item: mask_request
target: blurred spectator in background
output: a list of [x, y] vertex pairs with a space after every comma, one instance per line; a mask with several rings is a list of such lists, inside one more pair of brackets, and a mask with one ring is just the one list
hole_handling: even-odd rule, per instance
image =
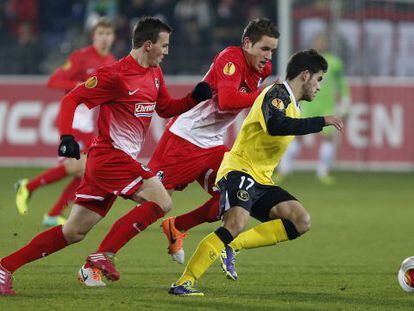
[[39, 45], [38, 37], [33, 28], [33, 25], [29, 22], [23, 22], [19, 24], [18, 29], [17, 38], [13, 41], [13, 45], [15, 48], [8, 61], [14, 73], [19, 73], [23, 72], [27, 74], [40, 74], [41, 72], [39, 65], [39, 60], [42, 59], [43, 51], [40, 44]]
[[[313, 41], [313, 48], [323, 55], [328, 63], [328, 70], [323, 79], [323, 86], [319, 92], [311, 105], [304, 105], [301, 109], [304, 118], [326, 115], [338, 115], [343, 116], [348, 113], [350, 101], [348, 84], [345, 78], [341, 59], [328, 51], [328, 36], [324, 33], [317, 34]], [[336, 141], [337, 136], [334, 131], [325, 127], [321, 133], [321, 137], [316, 174], [321, 183], [328, 185], [332, 185], [334, 181], [333, 177], [329, 174], [335, 155], [337, 146]], [[279, 166], [279, 178], [282, 178], [291, 172], [292, 168], [292, 163], [297, 156], [300, 150], [300, 139], [296, 138], [289, 147]]]
[[209, 3], [205, 0], [179, 0], [174, 9], [174, 17], [176, 21], [179, 21], [176, 26], [180, 33], [180, 42], [191, 44], [193, 45], [200, 44], [202, 40], [208, 45], [210, 38], [210, 34], [209, 32], [212, 18]]
[[[194, 69], [199, 67], [200, 61], [209, 59], [211, 38], [212, 12], [209, 2], [205, 0], [178, 0], [174, 8], [175, 32], [177, 33], [172, 42], [175, 47], [172, 54], [174, 60], [170, 59], [166, 68], [173, 68], [174, 73], [181, 74], [185, 74], [194, 73]], [[182, 58], [181, 55], [188, 55], [187, 51], [190, 46], [195, 57], [190, 58]]]
[[243, 11], [244, 7], [242, 3], [238, 3], [234, 0], [220, 0], [216, 8], [216, 19], [213, 30], [214, 42], [214, 49], [220, 50], [227, 46], [232, 45], [239, 45], [240, 34], [243, 30], [242, 25], [246, 24], [243, 18]]
[[[165, 73], [172, 75], [177, 74], [201, 74], [207, 70], [212, 57], [226, 46], [239, 44], [239, 34], [246, 21], [258, 17], [266, 17], [277, 22], [277, 7], [282, 1], [270, 0], [99, 0], [0, 0], [0, 74], [28, 74], [35, 73], [48, 74], [63, 61], [71, 51], [87, 44], [88, 39], [85, 33], [99, 16], [109, 16], [116, 26], [117, 39], [114, 44], [114, 55], [121, 56], [128, 52], [130, 44], [129, 35], [136, 20], [143, 15], [155, 16], [169, 23], [175, 32], [171, 42], [172, 47], [170, 56], [164, 65]], [[414, 6], [412, 2], [338, 0], [334, 6], [332, 1], [320, 0], [292, 0], [292, 17], [295, 21], [295, 26], [292, 30], [294, 49], [299, 48], [295, 41], [302, 36], [300, 25], [307, 19], [326, 25], [334, 20], [339, 24], [337, 41], [346, 40], [336, 51], [346, 63], [347, 72], [352, 75], [394, 75], [413, 76], [414, 66], [406, 63], [410, 61], [414, 24]], [[13, 43], [17, 41], [22, 23], [29, 23], [32, 33], [38, 35], [36, 40], [42, 51], [35, 68], [26, 72], [26, 67], [17, 65], [18, 45]], [[184, 57], [189, 47], [192, 49], [191, 57]]]
[[38, 27], [38, 0], [8, 0], [5, 5], [5, 13], [6, 23], [9, 30], [11, 34], [18, 36], [21, 30], [20, 25], [30, 23], [33, 33], [37, 33]]
[[110, 20], [110, 21], [114, 21], [116, 19], [118, 12], [118, 0], [89, 0], [86, 7], [85, 31], [90, 31], [100, 17], [104, 16]]

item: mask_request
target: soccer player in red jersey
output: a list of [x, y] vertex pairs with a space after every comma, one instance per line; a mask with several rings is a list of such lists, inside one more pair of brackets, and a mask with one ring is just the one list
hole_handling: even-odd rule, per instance
[[242, 45], [229, 47], [220, 52], [215, 58], [204, 79], [213, 87], [213, 98], [183, 114], [175, 118], [167, 127], [148, 165], [154, 171], [161, 171], [164, 177], [163, 184], [171, 193], [175, 190], [181, 190], [195, 180], [213, 197], [199, 207], [185, 214], [165, 219], [161, 225], [169, 243], [168, 251], [174, 260], [182, 264], [185, 258], [183, 247], [183, 240], [188, 230], [200, 224], [207, 222], [216, 222], [219, 218], [219, 203], [220, 193], [214, 185], [216, 175], [224, 154], [228, 149], [224, 144], [224, 135], [229, 126], [233, 123], [241, 110], [252, 105], [260, 92], [260, 85], [271, 73], [271, 63], [272, 53], [277, 49], [279, 33], [275, 25], [267, 19], [256, 19], [249, 22], [245, 28], [242, 37]]
[[[172, 99], [167, 90], [159, 64], [168, 53], [169, 39], [171, 28], [160, 20], [152, 17], [142, 17], [134, 28], [132, 41], [133, 45], [130, 54], [113, 65], [101, 68], [83, 84], [79, 85], [64, 97], [59, 120], [59, 127], [62, 134], [59, 149], [59, 156], [80, 158], [79, 146], [74, 135], [72, 124], [75, 110], [80, 103], [84, 103], [89, 109], [100, 105], [98, 124], [99, 133], [88, 152], [88, 158], [82, 181], [76, 193], [76, 198], [67, 223], [49, 229], [37, 235], [27, 245], [0, 260], [0, 295], [15, 295], [12, 285], [12, 273], [25, 264], [56, 252], [71, 244], [81, 241], [85, 236], [107, 213], [118, 196], [139, 202], [134, 208], [118, 221], [117, 233], [112, 236], [119, 248], [170, 210], [173, 202], [159, 179], [147, 167], [136, 160], [144, 141], [154, 110], [163, 118], [175, 116], [192, 108], [200, 102], [211, 98], [211, 90], [208, 84], [204, 82], [198, 83], [191, 93], [180, 99]], [[92, 267], [99, 268], [110, 279], [116, 280], [120, 277], [105, 253], [96, 253], [88, 256], [88, 262]]]
[[[53, 226], [64, 223], [66, 219], [61, 216], [62, 210], [74, 200], [76, 188], [79, 186], [86, 160], [86, 153], [94, 138], [96, 136], [94, 116], [94, 111], [89, 109], [83, 104], [77, 108], [74, 119], [74, 129], [73, 133], [77, 142], [79, 143], [81, 151], [80, 161], [73, 159], [62, 159], [57, 166], [48, 169], [32, 179], [22, 179], [16, 183], [16, 207], [21, 215], [26, 215], [28, 207], [28, 200], [32, 193], [41, 187], [51, 183], [59, 181], [69, 175], [73, 177], [60, 196], [48, 213], [44, 215], [43, 221], [43, 225], [48, 226]], [[63, 65], [57, 69], [48, 81], [48, 87], [68, 92], [82, 82], [86, 81], [89, 76], [95, 73], [99, 67], [113, 64], [116, 60], [110, 52], [111, 47], [114, 40], [114, 26], [107, 18], [102, 18], [97, 21], [92, 30], [92, 44], [84, 48], [74, 51]]]
[[[218, 53], [204, 79], [212, 87], [213, 97], [190, 110], [171, 120], [162, 136], [148, 165], [153, 172], [158, 172], [164, 185], [170, 194], [175, 190], [183, 190], [190, 182], [197, 181], [212, 197], [201, 206], [186, 214], [164, 220], [162, 224], [164, 232], [169, 240], [169, 252], [174, 260], [180, 263], [184, 263], [184, 252], [182, 248], [183, 239], [187, 230], [204, 222], [213, 222], [219, 220], [219, 203], [220, 193], [214, 186], [216, 175], [224, 154], [228, 149], [224, 144], [224, 134], [229, 126], [233, 123], [241, 110], [252, 105], [259, 92], [259, 86], [263, 80], [271, 74], [271, 62], [272, 54], [277, 48], [279, 33], [275, 25], [267, 19], [254, 19], [246, 26], [242, 38], [242, 46], [231, 46]], [[115, 254], [119, 249], [115, 236], [119, 237], [119, 230], [123, 223], [118, 221], [113, 226], [98, 248], [98, 253]], [[87, 265], [81, 268], [79, 277], [88, 272]]]

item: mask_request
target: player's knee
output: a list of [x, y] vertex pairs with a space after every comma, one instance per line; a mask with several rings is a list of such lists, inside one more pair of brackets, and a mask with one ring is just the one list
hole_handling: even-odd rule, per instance
[[305, 232], [309, 231], [311, 228], [311, 218], [309, 214], [308, 214], [305, 220], [304, 221]]
[[63, 227], [62, 232], [63, 230], [63, 234], [68, 244], [71, 244], [76, 243], [82, 241], [85, 237], [87, 233], [88, 232], [85, 232], [76, 228], [67, 228]]
[[172, 205], [172, 200], [170, 196], [166, 195], [161, 199], [157, 203], [163, 211], [165, 215], [166, 214], [171, 211], [173, 204]]
[[243, 231], [245, 227], [245, 225], [244, 221], [237, 219], [233, 219], [229, 221], [226, 221], [224, 227], [231, 233], [233, 237], [235, 237]]
[[307, 212], [299, 217], [291, 221], [294, 223], [294, 224], [299, 234], [301, 235], [305, 233], [310, 230], [311, 226], [311, 219], [309, 214]]

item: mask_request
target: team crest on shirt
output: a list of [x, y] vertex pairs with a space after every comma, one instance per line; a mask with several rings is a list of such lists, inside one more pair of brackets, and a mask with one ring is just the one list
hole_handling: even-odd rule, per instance
[[66, 71], [66, 70], [70, 69], [70, 68], [72, 65], [70, 60], [67, 60], [61, 67], [62, 69]]
[[85, 83], [85, 87], [88, 88], [95, 88], [97, 86], [98, 82], [98, 80], [96, 76], [92, 76], [94, 77], [90, 77]]
[[249, 193], [245, 190], [242, 189], [238, 191], [237, 194], [238, 199], [240, 199], [242, 201], [247, 202], [250, 198]]
[[276, 107], [276, 108], [280, 110], [284, 110], [285, 108], [283, 101], [277, 98], [273, 99], [271, 103], [272, 103], [272, 105]]
[[156, 78], [154, 79], [155, 85], [158, 91], [160, 85], [159, 80], [160, 79]]
[[228, 62], [223, 68], [223, 73], [226, 75], [230, 76], [234, 74], [236, 70], [236, 69], [235, 65], [231, 62]]

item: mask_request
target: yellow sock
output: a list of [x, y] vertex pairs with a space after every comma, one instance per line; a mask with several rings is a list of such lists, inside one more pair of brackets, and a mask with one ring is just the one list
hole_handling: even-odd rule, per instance
[[289, 240], [288, 236], [283, 223], [279, 218], [275, 220], [269, 221], [258, 225], [238, 235], [229, 245], [235, 250], [248, 249], [260, 247], [273, 245], [283, 241]]
[[208, 269], [213, 262], [217, 259], [218, 255], [224, 247], [224, 244], [218, 236], [213, 232], [204, 238], [199, 244], [196, 250], [192, 256], [185, 269], [181, 277], [177, 280], [176, 285], [180, 285], [187, 281], [191, 281], [193, 285], [198, 278], [199, 279], [204, 272]]

